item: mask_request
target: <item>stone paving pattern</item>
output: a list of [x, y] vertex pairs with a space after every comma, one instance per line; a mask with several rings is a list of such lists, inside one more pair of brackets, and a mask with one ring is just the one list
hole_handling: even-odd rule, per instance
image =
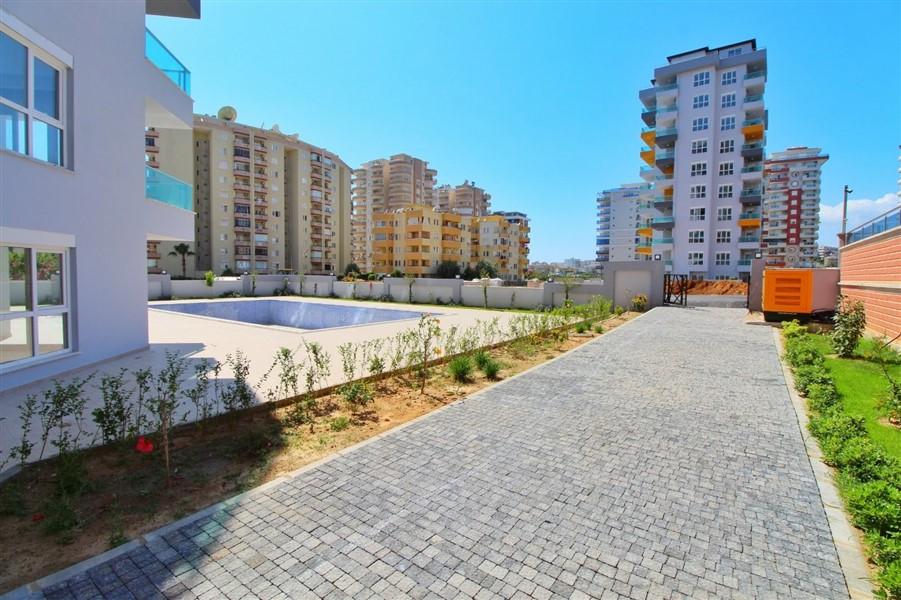
[[618, 598], [848, 598], [819, 494], [785, 385], [770, 328], [743, 324], [743, 310], [661, 308], [564, 357], [182, 528], [42, 592], [46, 599], [97, 598], [477, 598], [553, 599]]

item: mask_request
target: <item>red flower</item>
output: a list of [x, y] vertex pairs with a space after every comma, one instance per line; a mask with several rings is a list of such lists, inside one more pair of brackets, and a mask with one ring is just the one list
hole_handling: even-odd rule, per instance
[[37, 523], [42, 521], [45, 519], [45, 515], [42, 513], [34, 513], [32, 517], [32, 522]]
[[154, 447], [152, 442], [142, 436], [138, 438], [137, 443], [135, 448], [137, 452], [144, 454], [148, 454], [152, 452]]

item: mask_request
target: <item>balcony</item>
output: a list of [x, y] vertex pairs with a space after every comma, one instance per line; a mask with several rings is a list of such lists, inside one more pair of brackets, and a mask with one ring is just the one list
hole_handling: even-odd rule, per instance
[[637, 244], [636, 247], [636, 254], [647, 255], [652, 254], [652, 246], [649, 244]]
[[654, 208], [660, 210], [670, 210], [673, 206], [673, 199], [672, 195], [662, 195], [654, 198], [653, 205]]
[[651, 237], [653, 232], [652, 228], [645, 226], [643, 226], [636, 229], [636, 235], [643, 237]]
[[653, 245], [658, 246], [665, 245], [669, 245], [673, 244], [673, 237], [659, 237], [652, 240]]
[[646, 125], [650, 126], [654, 126], [656, 122], [656, 117], [657, 111], [656, 106], [652, 108], [648, 108], [643, 110], [641, 114], [642, 119]]
[[762, 142], [753, 142], [755, 143], [743, 144], [741, 150], [742, 157], [746, 158], [746, 159], [758, 161], [762, 159], [764, 150]]
[[742, 124], [742, 132], [747, 140], [757, 140], [762, 139], [764, 131], [764, 122], [762, 118], [756, 118], [743, 121]]
[[655, 141], [656, 132], [654, 127], [648, 127], [646, 128], [642, 128], [640, 136], [643, 141], [649, 146], [654, 145]]
[[147, 230], [148, 239], [159, 240], [194, 240], [194, 222], [192, 186], [155, 168], [145, 165], [145, 209], [143, 217]]
[[666, 172], [665, 170], [673, 168], [675, 154], [674, 150], [662, 150], [656, 153], [656, 158], [655, 163], [657, 167], [661, 169], [661, 171]]
[[748, 86], [755, 83], [761, 83], [765, 82], [767, 73], [765, 69], [759, 69], [761, 70], [749, 71], [744, 75], [744, 80]]
[[653, 166], [655, 159], [655, 152], [652, 148], [644, 147], [640, 151], [640, 156], [648, 165]]
[[763, 173], [763, 165], [754, 165], [750, 166], [742, 167], [741, 172], [742, 180], [746, 181], [762, 179]]
[[674, 225], [674, 217], [670, 216], [666, 216], [662, 217], [655, 217], [651, 219], [651, 224], [652, 228], [657, 229], [672, 229]]
[[657, 130], [655, 136], [655, 143], [660, 147], [670, 147], [674, 145], [677, 139], [677, 128], [666, 128]]
[[755, 110], [763, 107], [763, 94], [749, 94], [744, 98], [743, 103], [743, 108], [746, 110]]
[[145, 29], [145, 57], [161, 71], [187, 95], [190, 96], [190, 72], [165, 46], [149, 29]]

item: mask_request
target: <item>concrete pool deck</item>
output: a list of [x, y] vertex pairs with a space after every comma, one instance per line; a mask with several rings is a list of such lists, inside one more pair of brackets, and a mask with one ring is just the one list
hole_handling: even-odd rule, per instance
[[[165, 365], [167, 353], [174, 353], [188, 361], [187, 375], [191, 375], [195, 362], [205, 359], [224, 362], [227, 355], [240, 350], [250, 362], [249, 382], [255, 387], [269, 368], [278, 349], [284, 347], [296, 350], [304, 341], [317, 342], [332, 356], [331, 374], [324, 385], [333, 385], [343, 381], [337, 347], [345, 343], [392, 337], [397, 333], [416, 326], [416, 318], [329, 329], [309, 330], [237, 322], [152, 309], [165, 304], [204, 303], [210, 299], [148, 302], [149, 347], [63, 374], [56, 379], [62, 381], [97, 373], [86, 389], [89, 396], [86, 425], [93, 431], [90, 411], [101, 404], [99, 381], [100, 375], [114, 375], [124, 368], [132, 372], [147, 367], [158, 373]], [[436, 315], [443, 330], [454, 326], [465, 328], [497, 318], [502, 327], [517, 313], [455, 306], [442, 306], [288, 296], [276, 298], [286, 302], [303, 302], [350, 307], [423, 312]], [[39, 395], [50, 386], [50, 379], [40, 381], [0, 393], [0, 458], [21, 438], [18, 407], [29, 393]], [[268, 386], [264, 385], [255, 390], [260, 401], [264, 401]], [[220, 381], [231, 382], [231, 373], [224, 369]], [[39, 436], [39, 426], [36, 422], [31, 429], [35, 441]], [[240, 302], [254, 299], [221, 299], [221, 302]]]

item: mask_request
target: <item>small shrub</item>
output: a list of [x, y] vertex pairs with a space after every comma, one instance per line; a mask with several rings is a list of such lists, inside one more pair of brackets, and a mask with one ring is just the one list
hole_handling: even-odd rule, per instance
[[350, 419], [345, 416], [339, 416], [331, 419], [329, 426], [331, 430], [335, 432], [339, 432], [344, 430], [348, 428], [350, 424]]
[[631, 299], [631, 306], [633, 311], [639, 312], [643, 312], [647, 309], [648, 300], [647, 296], [643, 294], [638, 294]]
[[807, 364], [796, 368], [794, 373], [796, 387], [800, 393], [806, 396], [811, 386], [816, 384], [825, 385], [833, 385], [832, 379], [824, 366], [820, 364]]
[[901, 489], [885, 481], [879, 480], [860, 483], [850, 482], [846, 480], [843, 485], [849, 511], [853, 522], [864, 530], [874, 531], [884, 535], [901, 532]]
[[478, 369], [483, 370], [485, 364], [492, 360], [490, 355], [482, 349], [480, 349], [475, 352], [473, 356], [473, 360], [475, 364]]
[[213, 287], [216, 277], [214, 271], [206, 271], [204, 277], [205, 283], [207, 287]]
[[853, 416], [838, 412], [831, 412], [811, 419], [809, 427], [811, 431], [821, 442], [826, 461], [831, 464], [835, 464], [837, 460], [837, 455], [849, 440], [867, 435], [864, 417]]
[[354, 412], [369, 404], [375, 399], [371, 388], [365, 383], [356, 381], [346, 384], [341, 387], [340, 393], [347, 404]]
[[482, 372], [483, 372], [487, 379], [492, 380], [492, 381], [497, 379], [501, 369], [501, 365], [496, 359], [490, 358], [481, 368]]
[[808, 332], [806, 327], [800, 324], [796, 319], [792, 321], [782, 323], [782, 332], [784, 337], [788, 340], [802, 338], [807, 335]]
[[470, 380], [473, 370], [473, 360], [468, 356], [464, 355], [453, 358], [448, 365], [448, 370], [453, 380], [459, 383], [464, 383]]
[[614, 310], [614, 314], [617, 316], [621, 316], [625, 311], [623, 307], [617, 305]]
[[593, 327], [593, 331], [597, 334], [603, 334], [605, 330], [603, 325], [599, 323]]
[[878, 581], [882, 589], [882, 593], [883, 597], [891, 599], [901, 598], [901, 559], [885, 565], [878, 576]]
[[874, 480], [879, 477], [890, 463], [889, 458], [884, 451], [867, 438], [860, 437], [847, 440], [836, 453], [835, 465], [849, 475], [862, 482]]
[[785, 358], [793, 368], [805, 365], [822, 364], [825, 362], [823, 356], [815, 346], [811, 340], [806, 337], [790, 339], [786, 346]]
[[809, 404], [813, 409], [819, 412], [825, 412], [835, 406], [840, 402], [840, 398], [834, 384], [830, 383], [813, 383], [808, 386], [807, 393]]
[[848, 299], [840, 295], [833, 320], [835, 325], [832, 334], [832, 345], [837, 354], [842, 357], [848, 357], [852, 356], [863, 333], [866, 323], [866, 317], [864, 307], [861, 302]]
[[587, 332], [589, 328], [589, 324], [583, 321], [576, 324], [575, 328], [575, 332], [579, 334], [583, 334]]
[[877, 564], [885, 565], [891, 563], [901, 563], [901, 532], [897, 532], [887, 536], [883, 536], [876, 534], [870, 534], [866, 537], [869, 557]]

